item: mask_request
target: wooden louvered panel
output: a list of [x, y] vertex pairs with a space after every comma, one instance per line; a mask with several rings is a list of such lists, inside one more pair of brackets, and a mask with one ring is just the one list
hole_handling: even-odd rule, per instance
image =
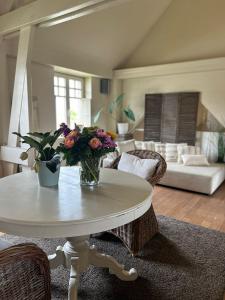
[[179, 124], [177, 134], [177, 142], [186, 142], [191, 145], [195, 144], [196, 135], [196, 131], [197, 115], [198, 107], [199, 93], [181, 93], [179, 97], [179, 118], [178, 122]]
[[178, 96], [175, 92], [175, 94], [167, 94], [163, 96], [162, 112], [161, 119], [161, 142], [165, 142], [174, 143], [176, 142], [177, 122], [178, 113]]
[[144, 133], [144, 140], [160, 141], [161, 124], [161, 120], [162, 100], [162, 95], [160, 94], [149, 95], [151, 94], [147, 95], [146, 94], [145, 103], [145, 112]]
[[195, 144], [196, 127], [199, 93], [195, 92], [188, 93], [179, 93], [157, 94], [150, 94], [146, 95], [145, 106], [145, 132], [144, 134], [145, 140], [149, 140], [165, 142], [176, 143], [185, 142], [191, 145]]

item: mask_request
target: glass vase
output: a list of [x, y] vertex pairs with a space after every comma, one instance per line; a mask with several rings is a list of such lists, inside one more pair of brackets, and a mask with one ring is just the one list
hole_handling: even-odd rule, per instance
[[82, 185], [91, 186], [95, 186], [99, 184], [100, 166], [100, 158], [89, 158], [91, 159], [86, 159], [81, 161], [80, 178], [80, 184]]

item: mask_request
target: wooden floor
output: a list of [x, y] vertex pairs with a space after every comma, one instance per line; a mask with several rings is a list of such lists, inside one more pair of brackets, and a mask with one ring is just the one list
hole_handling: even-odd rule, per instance
[[161, 214], [167, 216], [173, 217], [176, 219], [203, 226], [209, 228], [219, 230], [225, 232], [225, 183], [211, 196], [179, 190], [160, 186], [156, 186], [154, 191], [153, 200], [153, 204], [156, 214]]

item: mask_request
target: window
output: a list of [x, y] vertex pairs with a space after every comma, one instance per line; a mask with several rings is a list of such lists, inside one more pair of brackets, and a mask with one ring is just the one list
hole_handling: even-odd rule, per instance
[[55, 74], [54, 79], [54, 91], [56, 107], [56, 127], [58, 128], [61, 123], [66, 123], [72, 128], [74, 127], [74, 123], [78, 124], [76, 125], [90, 126], [90, 100], [85, 98], [84, 95], [85, 82], [84, 78], [80, 77], [75, 77], [62, 74]]

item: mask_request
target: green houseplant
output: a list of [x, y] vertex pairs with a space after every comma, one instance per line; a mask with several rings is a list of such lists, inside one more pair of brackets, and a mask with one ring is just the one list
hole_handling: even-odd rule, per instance
[[[110, 115], [111, 117], [112, 118], [117, 121], [117, 119], [113, 117], [113, 113], [115, 112], [120, 115], [121, 118], [125, 117], [128, 121], [133, 122], [135, 122], [135, 115], [133, 111], [130, 107], [128, 104], [128, 106], [124, 106], [124, 94], [120, 94], [120, 95], [110, 102], [108, 109], [105, 109], [105, 106], [101, 107], [94, 117], [93, 121], [96, 124], [100, 118], [102, 113], [106, 113]], [[127, 122], [117, 122], [117, 127], [119, 135], [120, 134], [125, 134], [128, 132], [129, 128], [129, 123]]]
[[31, 149], [35, 149], [35, 154], [36, 152], [35, 159], [34, 168], [37, 173], [38, 171], [39, 182], [41, 186], [54, 186], [58, 184], [59, 175], [60, 169], [60, 155], [56, 153], [56, 149], [54, 146], [55, 142], [62, 133], [62, 129], [61, 128], [53, 132], [48, 132], [42, 133], [38, 132], [28, 133], [24, 136], [17, 132], [12, 132], [22, 139], [22, 143], [27, 144], [30, 146], [24, 153], [23, 151], [20, 157], [22, 161], [28, 159], [28, 151]]

